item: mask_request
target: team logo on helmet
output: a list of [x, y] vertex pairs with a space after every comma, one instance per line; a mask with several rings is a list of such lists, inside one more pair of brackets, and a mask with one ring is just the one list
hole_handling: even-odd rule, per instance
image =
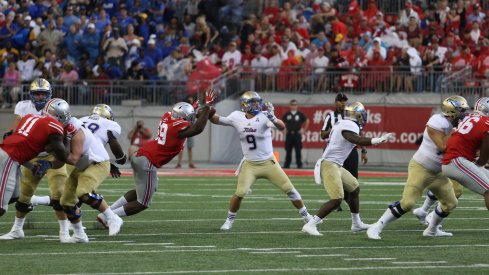
[[52, 90], [51, 85], [46, 79], [42, 78], [38, 78], [31, 83], [29, 92], [31, 100], [37, 109], [40, 109], [44, 107], [47, 102], [51, 99], [52, 95]]
[[113, 112], [109, 106], [105, 104], [97, 104], [93, 109], [92, 114], [98, 115], [109, 120], [114, 120]]
[[345, 115], [344, 113], [345, 118], [346, 118], [355, 122], [360, 126], [366, 125], [367, 121], [367, 112], [363, 104], [359, 102], [352, 102], [354, 103], [349, 103], [345, 108]]
[[469, 106], [466, 99], [460, 96], [450, 96], [443, 101], [441, 106], [442, 112], [443, 115], [450, 118], [455, 119], [465, 116], [466, 112], [469, 108]]
[[262, 111], [263, 103], [262, 99], [257, 92], [247, 91], [241, 96], [240, 101], [241, 111], [249, 113], [255, 115], [261, 112]]

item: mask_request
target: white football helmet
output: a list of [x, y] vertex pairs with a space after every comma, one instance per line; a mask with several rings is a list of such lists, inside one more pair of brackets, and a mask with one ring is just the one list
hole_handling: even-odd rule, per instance
[[344, 117], [351, 120], [355, 122], [360, 126], [366, 125], [367, 121], [367, 112], [363, 104], [359, 102], [352, 102], [354, 103], [350, 103], [345, 107], [345, 111]]
[[483, 97], [478, 100], [477, 101], [474, 107], [474, 111], [484, 116], [489, 117], [489, 97]]
[[69, 104], [64, 100], [59, 98], [53, 98], [48, 101], [43, 109], [42, 113], [45, 115], [48, 115], [54, 118], [60, 122], [64, 127], [68, 124], [71, 117], [71, 113]]
[[180, 102], [175, 104], [172, 108], [171, 113], [172, 117], [176, 118], [180, 118], [190, 122], [191, 123], [193, 123], [195, 119], [196, 114], [194, 109], [192, 105], [188, 103], [184, 102]]
[[98, 115], [109, 120], [114, 120], [113, 112], [109, 106], [105, 104], [97, 104], [93, 109], [92, 114]]

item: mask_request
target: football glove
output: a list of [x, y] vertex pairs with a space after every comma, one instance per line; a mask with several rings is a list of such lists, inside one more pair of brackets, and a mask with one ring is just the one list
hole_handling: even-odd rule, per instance
[[52, 164], [50, 161], [44, 160], [38, 160], [36, 164], [34, 166], [32, 170], [33, 175], [37, 177], [41, 177], [46, 174], [47, 170], [51, 168], [52, 168]]
[[383, 134], [380, 138], [372, 138], [371, 140], [371, 144], [374, 145], [378, 145], [384, 143], [388, 141], [396, 135], [393, 133], [385, 133], [387, 134]]
[[265, 113], [267, 117], [271, 122], [276, 123], [278, 119], [277, 118], [274, 113], [274, 107], [272, 103], [270, 102], [266, 102], [265, 105], [267, 107], [267, 111]]
[[121, 173], [118, 167], [115, 165], [111, 163], [110, 164], [110, 173], [113, 178], [117, 178], [121, 176]]
[[217, 98], [218, 94], [213, 88], [210, 88], [206, 90], [205, 95], [205, 100], [206, 104], [211, 105], [214, 103]]
[[13, 134], [13, 130], [11, 130], [9, 131], [4, 133], [3, 136], [3, 140], [4, 140], [9, 136]]

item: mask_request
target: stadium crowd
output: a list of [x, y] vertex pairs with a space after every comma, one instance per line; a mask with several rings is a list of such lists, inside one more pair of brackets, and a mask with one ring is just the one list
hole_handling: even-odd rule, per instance
[[[244, 0], [187, 0], [130, 0], [126, 1], [106, 0], [20, 0], [0, 1], [0, 72], [5, 88], [0, 100], [16, 102], [20, 89], [15, 86], [42, 77], [69, 87], [81, 79], [94, 79], [104, 82], [112, 79], [155, 80], [171, 82], [185, 82], [195, 69], [195, 64], [205, 58], [222, 73], [237, 68], [254, 73], [259, 91], [274, 86], [279, 90], [299, 91], [304, 88], [304, 79], [313, 78], [318, 91], [326, 91], [336, 84], [346, 88], [356, 87], [361, 76], [374, 75], [360, 84], [373, 91], [439, 91], [441, 75], [471, 65], [476, 78], [487, 79], [489, 72], [489, 9], [483, 10], [479, 0], [407, 1], [398, 14], [385, 14], [377, 8], [378, 0], [359, 1], [327, 0], [264, 1], [264, 7], [261, 14], [244, 13]], [[345, 12], [340, 12], [341, 4], [348, 7]]]

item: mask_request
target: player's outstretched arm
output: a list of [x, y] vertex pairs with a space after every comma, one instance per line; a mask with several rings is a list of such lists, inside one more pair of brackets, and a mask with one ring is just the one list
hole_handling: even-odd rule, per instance
[[343, 137], [352, 143], [362, 146], [374, 145], [378, 145], [386, 142], [390, 140], [390, 139], [395, 134], [391, 133], [387, 133], [378, 138], [368, 138], [360, 136], [357, 134], [351, 131], [343, 131], [342, 133]]
[[197, 120], [194, 124], [179, 132], [178, 135], [179, 138], [185, 138], [194, 136], [200, 134], [204, 129], [207, 123], [208, 118], [210, 109], [210, 105], [204, 104], [201, 108], [198, 114], [199, 114]]
[[111, 131], [107, 131], [109, 145], [112, 152], [116, 158], [116, 163], [121, 165], [125, 163], [127, 159], [126, 155], [123, 150], [120, 144], [116, 138], [114, 136]]

